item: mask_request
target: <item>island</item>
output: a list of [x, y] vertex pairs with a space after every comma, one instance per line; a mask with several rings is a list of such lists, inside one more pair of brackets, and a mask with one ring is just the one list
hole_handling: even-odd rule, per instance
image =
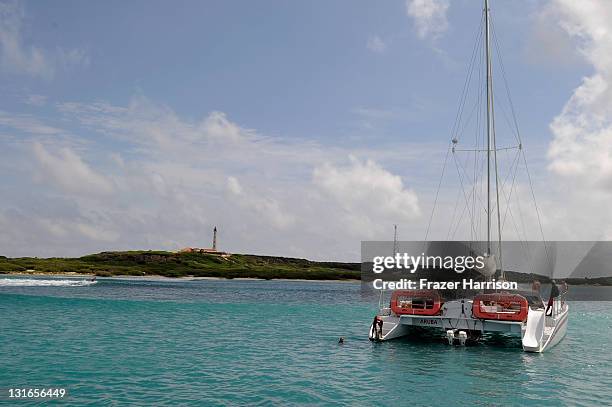
[[[126, 276], [200, 277], [221, 278], [231, 279], [238, 278], [325, 280], [361, 280], [361, 263], [353, 262], [315, 261], [305, 259], [262, 255], [225, 253], [206, 249], [197, 249], [177, 252], [148, 250], [120, 251], [107, 251], [75, 258], [42, 258], [32, 257], [10, 258], [0, 255], [0, 274], [65, 274], [92, 275], [104, 277]], [[535, 280], [548, 284], [551, 278], [541, 275], [507, 270], [506, 274], [507, 280], [521, 283], [530, 283]], [[586, 278], [565, 278], [569, 285], [612, 286], [612, 277]]]
[[116, 276], [154, 276], [177, 277], [200, 277], [278, 279], [335, 280], [360, 280], [360, 263], [321, 262], [295, 258], [214, 252], [198, 250], [176, 252], [162, 251], [121, 251], [103, 252], [76, 258], [8, 258], [0, 255], [0, 274], [72, 274], [93, 275], [105, 277]]

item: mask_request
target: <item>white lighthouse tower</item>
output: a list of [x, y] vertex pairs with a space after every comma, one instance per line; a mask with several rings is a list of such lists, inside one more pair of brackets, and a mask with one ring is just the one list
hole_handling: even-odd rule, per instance
[[212, 249], [214, 251], [218, 250], [217, 249], [216, 244], [217, 246], [217, 227], [215, 226], [213, 230], [213, 234]]

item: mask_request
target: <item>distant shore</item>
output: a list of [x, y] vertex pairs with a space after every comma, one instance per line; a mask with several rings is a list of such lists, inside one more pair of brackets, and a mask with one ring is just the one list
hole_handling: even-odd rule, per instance
[[220, 254], [196, 252], [134, 251], [126, 252], [104, 252], [76, 258], [9, 258], [0, 256], [0, 273], [7, 274], [34, 275], [97, 276], [102, 277], [152, 277], [181, 278], [258, 279], [262, 280], [283, 279], [291, 280], [350, 281], [361, 280], [360, 263], [320, 262], [303, 259], [242, 254]]
[[[333, 262], [323, 262], [292, 258], [243, 254], [187, 252], [147, 251], [126, 251], [124, 252], [103, 252], [76, 258], [8, 258], [0, 255], [0, 275], [64, 276], [69, 277], [81, 276], [86, 277], [142, 278], [221, 279], [324, 281], [342, 281], [353, 282], [361, 280], [361, 263]], [[566, 278], [567, 283], [571, 285], [612, 286], [612, 277], [600, 277], [596, 278]], [[536, 279], [544, 283], [551, 281], [549, 277], [534, 274], [506, 271], [509, 280], [521, 283], [530, 283]]]
[[[320, 282], [355, 283], [360, 283], [361, 279], [349, 279], [333, 280], [327, 279], [323, 280], [311, 279], [298, 279], [276, 278], [267, 279], [246, 277], [242, 278], [208, 277], [183, 276], [177, 277], [169, 277], [158, 275], [144, 275], [140, 276], [130, 275], [114, 275], [106, 277], [100, 277], [102, 279], [142, 280], [149, 281], [174, 281], [178, 280], [191, 281], [203, 281], [207, 280], [216, 281], [290, 281], [311, 282], [315, 283]], [[47, 276], [52, 277], [81, 278], [88, 278], [99, 277], [93, 273], [63, 272], [4, 272], [0, 271], [0, 278], [3, 276], [12, 276], [25, 277], [29, 276], [42, 277]]]

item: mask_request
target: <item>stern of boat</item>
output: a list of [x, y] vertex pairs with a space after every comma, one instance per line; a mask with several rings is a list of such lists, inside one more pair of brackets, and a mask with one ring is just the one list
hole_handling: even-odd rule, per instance
[[564, 300], [556, 299], [553, 304], [551, 315], [545, 315], [545, 309], [529, 310], [527, 320], [522, 329], [522, 345], [524, 351], [529, 352], [541, 353], [551, 348], [560, 342], [566, 334], [569, 314], [569, 306]]
[[[406, 335], [408, 330], [407, 327], [400, 324], [400, 318], [383, 309], [375, 318], [370, 327], [369, 333], [368, 337], [370, 341], [380, 342], [401, 337]], [[377, 326], [377, 320], [382, 321], [381, 327]]]

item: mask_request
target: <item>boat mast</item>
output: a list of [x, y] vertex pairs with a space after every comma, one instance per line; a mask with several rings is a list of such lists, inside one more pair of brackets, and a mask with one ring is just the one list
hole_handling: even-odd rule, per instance
[[491, 136], [491, 93], [490, 89], [491, 85], [491, 71], [490, 48], [489, 8], [489, 0], [484, 0], [485, 26], [486, 67], [486, 84], [487, 110], [486, 114], [487, 120], [487, 251], [488, 255], [491, 255], [491, 238], [490, 234], [491, 230], [490, 189], [491, 184], [490, 179], [490, 160], [491, 150], [490, 146]]
[[397, 224], [394, 224], [394, 233], [393, 252], [393, 256], [395, 256], [397, 254], [398, 250], [397, 231]]
[[494, 151], [494, 163], [497, 211], [498, 243], [498, 248], [500, 261], [501, 279], [504, 279], [504, 274], [502, 260], [501, 235], [501, 227], [499, 193], [499, 185], [497, 159], [497, 154], [495, 135], [492, 78], [491, 50], [490, 43], [490, 17], [489, 0], [484, 0], [485, 30], [486, 68], [487, 123], [487, 253], [491, 256], [491, 152]]

